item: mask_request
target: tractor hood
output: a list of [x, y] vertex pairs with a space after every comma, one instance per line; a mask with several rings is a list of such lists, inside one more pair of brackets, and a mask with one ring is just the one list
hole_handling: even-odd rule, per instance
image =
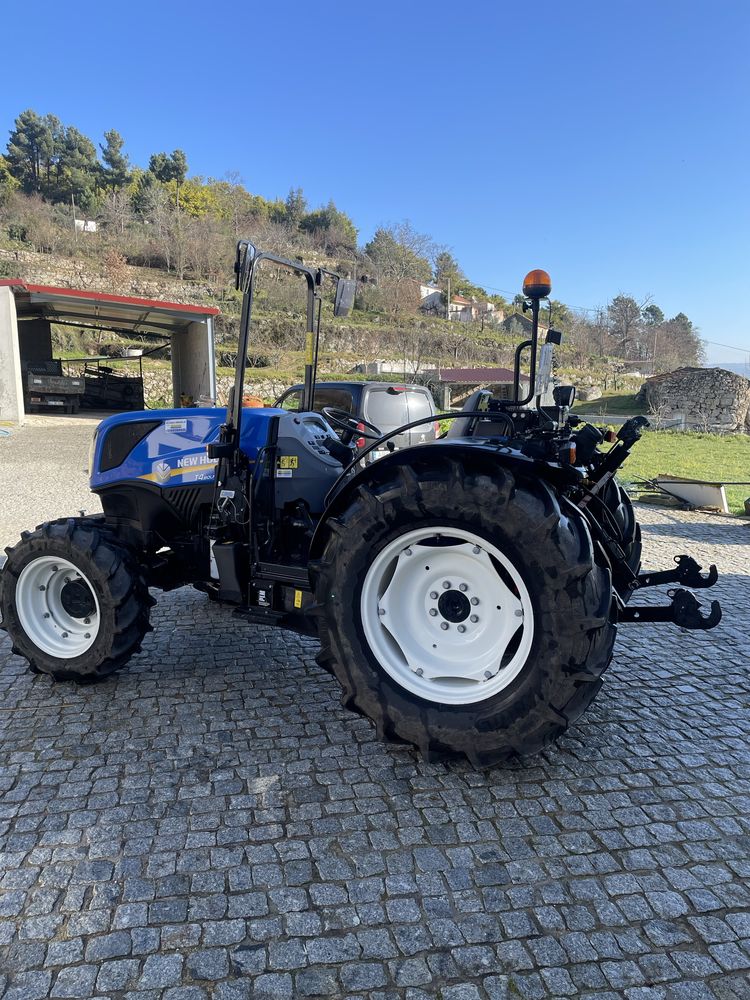
[[[135, 480], [161, 487], [170, 487], [213, 482], [216, 462], [208, 456], [208, 445], [217, 439], [227, 414], [223, 408], [181, 408], [124, 413], [111, 416], [100, 423], [95, 433], [89, 470], [91, 490], [96, 490], [118, 482]], [[270, 420], [284, 411], [273, 408], [255, 408], [245, 412], [241, 430], [241, 448], [250, 462], [255, 461], [258, 451], [267, 441]]]

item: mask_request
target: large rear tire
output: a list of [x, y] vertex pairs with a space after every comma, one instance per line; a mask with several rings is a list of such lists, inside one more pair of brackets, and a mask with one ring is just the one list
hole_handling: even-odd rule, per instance
[[498, 467], [491, 476], [453, 461], [438, 465], [426, 458], [422, 468], [392, 467], [386, 480], [359, 486], [344, 512], [329, 521], [322, 557], [311, 567], [320, 614], [321, 663], [338, 677], [344, 690], [343, 703], [373, 720], [380, 735], [415, 744], [427, 758], [447, 752], [464, 754], [474, 765], [487, 766], [511, 756], [536, 753], [568, 728], [592, 702], [612, 655], [615, 631], [611, 616], [612, 589], [609, 570], [597, 564], [585, 519], [541, 481], [516, 480], [510, 470]]
[[630, 497], [621, 485], [613, 478], [607, 483], [603, 495], [603, 504], [612, 516], [612, 519], [607, 519], [607, 526], [612, 532], [622, 548], [625, 556], [625, 564], [633, 578], [637, 577], [641, 567], [642, 549], [641, 529], [637, 521]]
[[14, 652], [26, 658], [32, 671], [47, 674], [59, 681], [70, 680], [86, 683], [101, 680], [120, 668], [138, 651], [145, 633], [149, 630], [149, 608], [154, 604], [135, 554], [107, 529], [100, 518], [69, 518], [43, 524], [33, 532], [25, 532], [16, 547], [6, 549], [8, 558], [2, 570], [0, 597], [3, 625], [12, 639]]

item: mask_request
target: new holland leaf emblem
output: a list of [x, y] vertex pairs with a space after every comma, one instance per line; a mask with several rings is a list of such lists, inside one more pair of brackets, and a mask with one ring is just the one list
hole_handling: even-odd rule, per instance
[[170, 479], [171, 471], [171, 466], [164, 460], [154, 463], [152, 470], [155, 480], [160, 483], [163, 483]]

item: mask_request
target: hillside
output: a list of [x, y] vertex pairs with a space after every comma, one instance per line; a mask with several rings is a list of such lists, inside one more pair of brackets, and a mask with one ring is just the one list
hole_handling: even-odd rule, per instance
[[[236, 175], [222, 180], [190, 176], [184, 152], [155, 152], [145, 167], [130, 163], [122, 135], [110, 128], [99, 146], [73, 126], [29, 109], [20, 113], [12, 125], [5, 154], [0, 156], [0, 276], [33, 277], [71, 286], [218, 304], [223, 313], [216, 327], [219, 350], [234, 343], [240, 302], [231, 285], [235, 240], [250, 237], [263, 248], [352, 276], [358, 281], [352, 319], [327, 327], [326, 346], [339, 363], [387, 358], [403, 363], [410, 372], [437, 365], [509, 364], [518, 334], [496, 325], [503, 316], [508, 321], [522, 306], [520, 293], [511, 302], [473, 283], [448, 247], [404, 222], [379, 227], [368, 241], [361, 240], [355, 221], [332, 200], [319, 207], [310, 206], [300, 186], [279, 199], [250, 192]], [[648, 366], [658, 371], [701, 362], [702, 348], [698, 332], [683, 312], [668, 319], [655, 302], [619, 293], [597, 312], [577, 311], [555, 300], [548, 320], [566, 336], [558, 357], [564, 372], [603, 382], [631, 369]], [[262, 315], [256, 343], [259, 364], [286, 371], [300, 345], [298, 307], [286, 279], [274, 275], [259, 305]], [[61, 333], [60, 349], [85, 348], [85, 337]], [[496, 278], [501, 287], [520, 287], [521, 274]], [[423, 312], [423, 284], [433, 284], [429, 313]], [[455, 318], [470, 322], [447, 322], [445, 317], [449, 309]]]

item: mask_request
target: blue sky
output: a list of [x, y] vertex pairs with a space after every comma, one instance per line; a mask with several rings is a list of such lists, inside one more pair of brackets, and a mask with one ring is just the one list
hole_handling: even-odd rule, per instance
[[333, 200], [352, 216], [364, 241], [378, 224], [408, 218], [416, 228], [450, 246], [471, 279], [512, 294], [528, 269], [539, 265], [551, 271], [555, 296], [574, 306], [594, 308], [622, 290], [640, 299], [650, 294], [668, 315], [686, 312], [708, 340], [744, 349], [744, 353], [708, 344], [709, 362], [746, 361], [750, 355], [750, 323], [744, 301], [750, 245], [750, 65], [747, 58], [750, 6], [745, 0], [668, 0], [426, 3], [386, 0], [374, 3], [260, 3], [134, 1], [118, 7], [81, 0], [72, 5], [40, 0], [31, 7], [8, 5], [3, 13], [4, 50], [0, 110], [1, 146], [16, 114], [27, 107], [54, 114], [97, 140], [111, 126], [123, 133], [132, 161], [145, 165], [151, 152], [182, 147], [193, 173], [215, 176], [238, 170], [250, 190], [271, 198], [301, 185], [312, 204]]

